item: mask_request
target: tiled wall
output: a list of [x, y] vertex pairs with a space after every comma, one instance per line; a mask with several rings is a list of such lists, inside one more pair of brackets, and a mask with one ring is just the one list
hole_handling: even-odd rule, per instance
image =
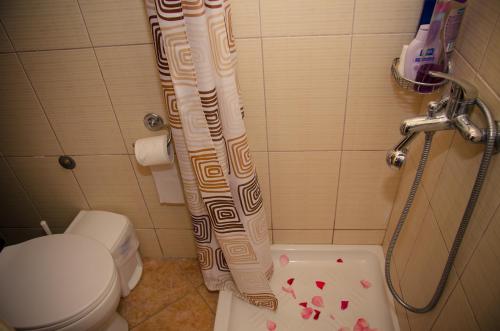
[[[246, 110], [246, 122], [252, 153], [257, 164], [267, 211], [270, 231], [275, 243], [382, 243], [399, 182], [399, 173], [384, 166], [385, 151], [399, 139], [398, 127], [401, 119], [418, 113], [421, 102], [419, 97], [403, 92], [392, 83], [389, 72], [390, 61], [413, 36], [422, 1], [408, 0], [319, 0], [312, 5], [304, 1], [266, 0], [233, 0], [233, 20], [239, 56], [239, 78]], [[110, 210], [128, 215], [138, 230], [144, 255], [192, 256], [194, 252], [188, 215], [184, 207], [159, 205], [149, 170], [137, 166], [131, 154], [133, 140], [152, 134], [143, 127], [142, 116], [148, 112], [165, 113], [154, 61], [152, 46], [142, 0], [81, 0], [19, 1], [0, 1], [0, 56], [1, 84], [0, 138], [2, 195], [0, 232], [12, 243], [40, 233], [38, 221], [45, 218], [52, 227], [62, 230], [80, 209], [87, 208]], [[62, 154], [72, 155], [78, 164], [73, 172], [58, 167], [57, 157]]]
[[[395, 271], [399, 276], [399, 284], [405, 299], [415, 305], [422, 306], [428, 302], [436, 286], [467, 202], [474, 182], [484, 147], [468, 143], [457, 133], [448, 132], [436, 134], [423, 183], [417, 194], [414, 205], [395, 251]], [[483, 189], [443, 296], [435, 310], [426, 314], [407, 313], [398, 308], [403, 330], [466, 330], [500, 330], [500, 321], [497, 310], [500, 305], [500, 285], [497, 280], [500, 273], [500, 189], [500, 158], [494, 155]], [[467, 9], [457, 51], [454, 56], [456, 75], [472, 82], [478, 87], [480, 96], [492, 110], [496, 119], [500, 119], [500, 2], [496, 0], [471, 0]], [[384, 244], [389, 240], [404, 203], [420, 157], [422, 142], [421, 138], [419, 143], [412, 147], [409, 162], [404, 170], [393, 212]], [[481, 116], [473, 116], [478, 123]]]

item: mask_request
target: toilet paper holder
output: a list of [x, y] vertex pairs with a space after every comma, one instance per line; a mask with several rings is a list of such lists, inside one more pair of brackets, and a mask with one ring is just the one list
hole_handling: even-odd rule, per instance
[[153, 113], [149, 113], [144, 116], [143, 122], [146, 128], [151, 131], [157, 131], [162, 129], [166, 126], [164, 121], [162, 117], [160, 115]]
[[[144, 116], [143, 121], [144, 125], [148, 130], [153, 131], [158, 131], [163, 129], [167, 129], [167, 136], [168, 134], [167, 140], [167, 144], [170, 144], [172, 139], [172, 133], [169, 127], [165, 123], [163, 119], [160, 115], [153, 113], [148, 113]], [[132, 147], [135, 147], [135, 143], [132, 143]]]

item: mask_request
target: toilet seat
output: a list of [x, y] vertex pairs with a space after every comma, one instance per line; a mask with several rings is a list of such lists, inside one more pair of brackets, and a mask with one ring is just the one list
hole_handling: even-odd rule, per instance
[[117, 281], [117, 274], [114, 262], [108, 250], [100, 243], [92, 239], [77, 235], [65, 234], [61, 234], [37, 238], [17, 245], [6, 247], [0, 254], [0, 318], [17, 329], [45, 329], [60, 328], [71, 324], [87, 315], [99, 305], [108, 295]]

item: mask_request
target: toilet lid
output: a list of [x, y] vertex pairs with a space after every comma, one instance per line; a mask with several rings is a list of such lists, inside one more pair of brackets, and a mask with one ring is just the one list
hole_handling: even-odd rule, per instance
[[110, 290], [116, 278], [114, 262], [108, 250], [100, 243], [92, 239], [77, 235], [65, 234], [58, 234], [38, 238], [16, 245], [6, 247], [0, 254], [0, 318], [15, 328], [30, 329], [48, 326], [79, 318], [95, 307]]

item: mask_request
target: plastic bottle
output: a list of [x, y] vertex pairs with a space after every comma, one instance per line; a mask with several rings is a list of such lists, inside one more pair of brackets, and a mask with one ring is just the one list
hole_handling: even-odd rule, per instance
[[411, 42], [408, 46], [405, 54], [404, 73], [404, 77], [411, 80], [415, 80], [419, 68], [429, 57], [424, 48], [429, 30], [429, 24], [425, 24], [420, 26], [416, 36]]

